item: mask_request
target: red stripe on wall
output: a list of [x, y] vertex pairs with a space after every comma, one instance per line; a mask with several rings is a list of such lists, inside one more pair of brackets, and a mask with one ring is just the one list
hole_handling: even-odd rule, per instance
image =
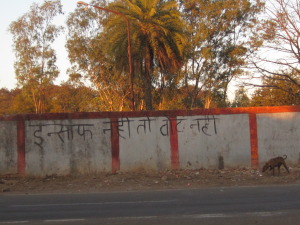
[[19, 120], [17, 123], [17, 158], [18, 174], [22, 176], [26, 175], [25, 174], [26, 163], [25, 154], [25, 121], [23, 120]]
[[252, 168], [257, 169], [258, 167], [259, 162], [258, 147], [258, 141], [257, 124], [257, 119], [256, 114], [249, 114], [250, 133], [250, 137], [251, 155], [251, 164]]
[[178, 140], [177, 122], [177, 121], [176, 117], [173, 117], [169, 118], [170, 122], [170, 137], [171, 155], [171, 163], [172, 169], [179, 169], [180, 165], [179, 160]]
[[112, 163], [112, 172], [115, 173], [119, 170], [120, 170], [120, 147], [119, 140], [118, 123], [118, 118], [111, 118], [111, 137]]
[[[128, 111], [120, 112], [91, 112], [69, 113], [57, 113], [35, 114], [26, 114], [22, 115], [23, 120], [44, 120], [81, 119], [86, 119], [109, 118], [116, 118], [129, 117], [127, 118], [136, 117], [157, 117], [161, 116], [168, 117], [187, 116], [202, 115], [210, 115], [245, 114], [249, 114], [272, 113], [295, 112], [300, 112], [300, 106], [280, 106], [276, 107], [259, 107], [237, 108], [226, 108], [206, 109], [184, 110], [157, 111], [136, 111], [132, 112]], [[19, 115], [14, 115], [10, 116], [0, 116], [0, 121], [15, 121], [19, 119]]]

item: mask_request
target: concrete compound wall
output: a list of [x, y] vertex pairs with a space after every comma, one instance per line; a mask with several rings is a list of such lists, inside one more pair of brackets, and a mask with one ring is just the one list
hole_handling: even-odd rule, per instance
[[138, 169], [157, 170], [187, 168], [195, 169], [200, 168], [218, 168], [222, 162], [227, 167], [250, 167], [257, 168], [268, 159], [275, 156], [287, 154], [289, 164], [298, 164], [300, 159], [300, 107], [260, 107], [258, 108], [246, 108], [198, 110], [119, 112], [58, 114], [35, 114], [0, 117], [0, 174], [15, 174], [35, 176], [77, 174], [91, 174], [103, 172], [129, 171]]

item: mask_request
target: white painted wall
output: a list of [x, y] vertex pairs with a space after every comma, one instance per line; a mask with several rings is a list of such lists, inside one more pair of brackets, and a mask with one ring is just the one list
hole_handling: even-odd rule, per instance
[[120, 164], [121, 170], [131, 170], [143, 168], [153, 170], [162, 170], [171, 167], [170, 156], [171, 156], [170, 147], [170, 138], [168, 134], [168, 126], [169, 120], [165, 117], [141, 117], [139, 118], [129, 118], [129, 122], [124, 118], [119, 120], [120, 127], [121, 130], [120, 135], [121, 135], [120, 142]]
[[16, 174], [17, 172], [17, 123], [13, 121], [0, 121], [0, 173], [7, 174]]
[[[27, 175], [43, 176], [54, 174], [60, 175], [73, 174], [92, 174], [112, 170], [112, 158], [111, 125], [110, 118], [99, 119], [25, 120], [26, 166], [25, 170]], [[251, 167], [251, 156], [249, 114], [241, 114], [182, 116], [177, 117], [179, 165], [181, 169], [218, 168], [219, 164], [219, 156], [223, 157], [225, 167]], [[139, 169], [162, 170], [172, 168], [171, 162], [170, 125], [169, 118], [162, 116], [119, 118], [118, 126], [119, 138], [120, 167], [122, 171]], [[300, 163], [300, 112], [289, 112], [287, 113], [263, 113], [257, 114], [258, 152], [260, 166], [269, 159], [276, 156], [285, 154], [288, 156], [287, 163], [292, 166]], [[17, 138], [17, 121], [0, 121], [0, 174], [12, 174], [18, 172]]]
[[300, 113], [290, 112], [288, 113], [259, 114], [257, 115], [258, 131], [258, 143], [259, 155], [260, 163], [262, 164], [269, 159], [275, 157], [283, 155], [287, 155], [288, 157], [286, 161], [291, 165], [300, 163]]
[[94, 119], [86, 120], [58, 120], [36, 121], [30, 121], [26, 122], [26, 174], [37, 175], [58, 174], [62, 175], [67, 174], [88, 174], [111, 170], [111, 145], [110, 124], [109, 119]]
[[[184, 132], [179, 132], [179, 142], [180, 164], [182, 168], [218, 168], [219, 162], [219, 157], [222, 156], [224, 160], [225, 167], [236, 167], [238, 166], [249, 167], [251, 163], [250, 139], [249, 126], [249, 119], [247, 114], [240, 115], [226, 115], [204, 116], [180, 117], [178, 119], [183, 120], [181, 125]], [[198, 121], [199, 123], [200, 129], [198, 129]]]

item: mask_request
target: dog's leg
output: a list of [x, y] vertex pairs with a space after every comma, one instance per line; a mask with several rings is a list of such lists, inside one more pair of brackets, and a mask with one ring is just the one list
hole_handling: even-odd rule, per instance
[[278, 177], [280, 174], [280, 169], [281, 165], [278, 165]]
[[283, 162], [283, 164], [288, 173], [289, 173], [289, 170], [285, 162]]

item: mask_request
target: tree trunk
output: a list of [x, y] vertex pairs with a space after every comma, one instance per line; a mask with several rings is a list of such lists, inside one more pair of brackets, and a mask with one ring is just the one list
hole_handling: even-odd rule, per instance
[[152, 84], [151, 75], [147, 72], [149, 71], [146, 71], [144, 77], [144, 83], [145, 91], [144, 89], [145, 94], [144, 96], [146, 108], [146, 110], [153, 110], [152, 101]]
[[144, 83], [144, 92], [145, 96], [144, 97], [146, 106], [146, 110], [153, 110], [152, 101], [152, 73], [153, 69], [152, 60], [152, 56], [151, 51], [149, 46], [147, 47], [146, 48], [145, 60], [145, 64]]
[[212, 101], [212, 97], [208, 94], [205, 98], [205, 103], [204, 107], [205, 109], [209, 109]]

